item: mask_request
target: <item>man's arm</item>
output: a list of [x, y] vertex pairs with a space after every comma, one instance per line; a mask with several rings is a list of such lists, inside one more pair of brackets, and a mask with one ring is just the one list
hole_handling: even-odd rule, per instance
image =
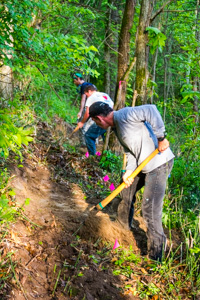
[[89, 116], [89, 108], [87, 105], [85, 112], [85, 113], [82, 120], [80, 121], [82, 122], [78, 122], [78, 127], [81, 128], [82, 128], [84, 124], [87, 120]]
[[82, 114], [83, 110], [85, 106], [86, 99], [86, 95], [84, 94], [82, 94], [81, 97], [80, 111], [79, 112], [77, 115], [78, 118], [80, 118]]

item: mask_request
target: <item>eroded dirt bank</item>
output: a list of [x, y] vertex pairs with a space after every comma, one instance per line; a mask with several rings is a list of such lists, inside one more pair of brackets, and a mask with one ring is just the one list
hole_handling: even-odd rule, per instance
[[[33, 153], [26, 151], [22, 169], [11, 165], [13, 178], [11, 184], [16, 193], [16, 200], [19, 206], [23, 206], [22, 218], [12, 225], [10, 240], [7, 240], [7, 248], [15, 253], [13, 257], [17, 264], [15, 271], [15, 277], [8, 291], [10, 292], [3, 298], [16, 300], [21, 299], [89, 299], [138, 299], [130, 295], [124, 295], [121, 289], [124, 285], [125, 276], [116, 276], [112, 274], [110, 251], [117, 237], [120, 244], [127, 246], [131, 244], [137, 253], [139, 251], [132, 233], [119, 227], [113, 220], [113, 211], [109, 207], [112, 217], [105, 210], [92, 217], [88, 210], [103, 199], [91, 190], [85, 193], [84, 188], [80, 188], [80, 182], [88, 181], [91, 177], [95, 185], [98, 180], [102, 181], [103, 175], [100, 170], [97, 170], [98, 160], [87, 160], [81, 152], [77, 151], [73, 153], [66, 151], [57, 143], [58, 137], [62, 134], [61, 144], [70, 132], [71, 128], [64, 128], [67, 135], [63, 136], [63, 124], [56, 132], [43, 123], [39, 125], [36, 142], [32, 147]], [[75, 135], [71, 142], [75, 146], [79, 139]], [[87, 220], [82, 227], [77, 231], [84, 220]], [[109, 242], [107, 247], [103, 241]], [[26, 206], [25, 202], [30, 202]]]
[[[43, 123], [39, 124], [37, 138], [30, 151], [26, 150], [22, 169], [11, 164], [12, 173], [14, 177], [11, 183], [16, 193], [16, 200], [19, 206], [23, 206], [22, 218], [12, 225], [9, 238], [5, 239], [5, 251], [14, 251], [13, 257], [16, 262], [15, 277], [8, 287], [8, 294], [1, 297], [3, 299], [22, 300], [43, 299], [47, 300], [52, 299], [97, 300], [116, 299], [140, 299], [132, 294], [138, 280], [149, 282], [151, 276], [142, 266], [142, 262], [138, 265], [131, 264], [131, 268], [135, 271], [128, 277], [123, 275], [113, 276], [113, 263], [116, 259], [116, 254], [112, 249], [116, 239], [125, 248], [131, 245], [134, 253], [138, 254], [146, 252], [146, 242], [145, 227], [140, 217], [135, 221], [135, 225], [132, 231], [124, 230], [115, 220], [115, 205], [110, 206], [103, 211], [93, 215], [88, 210], [103, 200], [97, 182], [103, 183], [103, 172], [98, 167], [98, 157], [87, 159], [84, 155], [85, 150], [77, 148], [78, 138], [76, 134], [71, 141], [70, 151], [64, 149], [62, 145], [72, 129], [65, 124], [58, 122], [58, 128], [51, 128]], [[132, 287], [131, 291], [123, 289], [128, 284]], [[76, 151], [71, 151], [74, 146]], [[84, 225], [79, 227], [84, 220]], [[26, 206], [25, 202], [30, 202]]]

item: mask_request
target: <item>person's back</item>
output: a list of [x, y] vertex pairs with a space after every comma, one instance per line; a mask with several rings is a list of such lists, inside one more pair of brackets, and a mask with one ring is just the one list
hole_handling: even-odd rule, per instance
[[[157, 141], [156, 132], [164, 132], [164, 125], [161, 119], [158, 118], [158, 111], [155, 105], [142, 105], [134, 108], [128, 107], [122, 109], [114, 112], [114, 117], [116, 128], [115, 128], [117, 135], [120, 139], [121, 142], [123, 136], [123, 146], [127, 147], [133, 154], [128, 167], [135, 169], [157, 146]], [[145, 173], [149, 172], [170, 160], [174, 157], [173, 153], [171, 151], [169, 147], [164, 152], [154, 158], [144, 167], [143, 172]]]

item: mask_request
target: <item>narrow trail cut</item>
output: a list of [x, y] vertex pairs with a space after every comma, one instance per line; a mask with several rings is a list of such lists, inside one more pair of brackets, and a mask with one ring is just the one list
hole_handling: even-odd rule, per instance
[[[15, 166], [11, 163], [10, 167], [13, 177], [11, 184], [15, 191], [17, 204], [20, 208], [21, 216], [18, 221], [12, 224], [9, 235], [4, 242], [5, 252], [12, 251], [12, 258], [16, 265], [14, 278], [7, 288], [7, 294], [2, 295], [2, 299], [23, 300], [43, 299], [48, 300], [61, 300], [68, 299], [79, 300], [140, 299], [133, 295], [133, 289], [125, 292], [124, 287], [129, 283], [133, 288], [144, 273], [142, 265], [130, 265], [137, 275], [132, 274], [128, 277], [122, 274], [113, 275], [113, 264], [116, 260], [115, 253], [112, 249], [116, 239], [124, 249], [131, 247], [134, 254], [146, 254], [146, 240], [145, 227], [140, 216], [136, 218], [134, 228], [130, 231], [124, 229], [115, 221], [116, 213], [116, 208], [114, 204], [107, 207], [101, 212], [94, 216], [89, 213], [90, 208], [99, 203], [102, 199], [100, 187], [103, 183], [103, 171], [98, 166], [98, 157], [87, 159], [84, 154], [87, 150], [78, 148], [78, 133], [75, 133], [65, 149], [63, 145], [73, 129], [61, 120], [57, 119], [57, 125], [54, 129], [44, 123], [38, 124], [38, 130], [36, 140], [24, 154], [23, 168]], [[75, 233], [84, 220], [84, 225]], [[149, 278], [149, 274], [145, 271]]]
[[[86, 194], [79, 183], [92, 177], [93, 182], [101, 180], [103, 175], [96, 168], [98, 162], [86, 160], [84, 154], [77, 151], [73, 153], [64, 150], [58, 143], [59, 135], [62, 135], [61, 145], [66, 137], [62, 133], [70, 134], [71, 128], [65, 128], [66, 124], [53, 131], [46, 124], [40, 123], [36, 143], [32, 145], [32, 152], [26, 151], [22, 168], [11, 166], [13, 178], [11, 184], [15, 191], [17, 204], [19, 207], [23, 207], [22, 216], [17, 222], [12, 224], [10, 240], [7, 247], [14, 252], [13, 258], [16, 263], [15, 276], [12, 286], [5, 298], [15, 300], [30, 299], [90, 299], [138, 299], [135, 297], [121, 294], [120, 289], [124, 284], [120, 277], [112, 275], [112, 269], [108, 267], [109, 257], [103, 263], [106, 270], [100, 269], [93, 259], [100, 248], [106, 252], [105, 241], [112, 246], [117, 238], [120, 244], [127, 246], [132, 245], [136, 252], [139, 251], [132, 233], [125, 230], [113, 221], [106, 212], [102, 212], [93, 218], [89, 217], [89, 208], [100, 201], [93, 192], [93, 189]], [[84, 220], [86, 221], [82, 229], [74, 236], [73, 234]], [[76, 145], [78, 135], [76, 134], [71, 141], [72, 145]], [[85, 276], [79, 276], [82, 272]]]

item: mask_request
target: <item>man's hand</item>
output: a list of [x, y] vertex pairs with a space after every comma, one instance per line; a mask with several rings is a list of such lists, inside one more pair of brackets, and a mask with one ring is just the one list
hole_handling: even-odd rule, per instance
[[162, 140], [164, 141], [158, 141], [158, 148], [159, 152], [164, 152], [169, 146], [169, 141], [166, 139]]
[[79, 121], [77, 125], [80, 129], [81, 128], [84, 126], [84, 123], [80, 122]]
[[79, 120], [82, 114], [82, 112], [80, 110], [78, 114], [77, 113], [77, 117]]
[[123, 176], [122, 178], [125, 184], [126, 184], [126, 188], [127, 188], [133, 183], [134, 179], [135, 178], [129, 179], [131, 178], [127, 178], [134, 172], [131, 170], [127, 170]]

